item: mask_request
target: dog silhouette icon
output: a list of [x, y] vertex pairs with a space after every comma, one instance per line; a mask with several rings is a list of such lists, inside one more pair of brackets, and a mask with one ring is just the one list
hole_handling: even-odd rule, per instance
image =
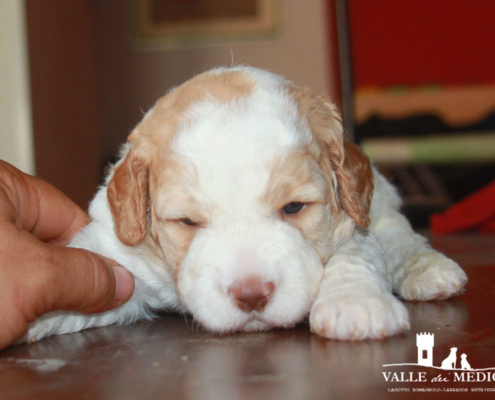
[[455, 369], [456, 367], [457, 353], [457, 349], [458, 348], [454, 347], [450, 349], [450, 353], [448, 357], [442, 361], [441, 369]]
[[467, 360], [467, 356], [466, 354], [462, 354], [461, 357], [461, 368], [464, 370], [468, 370], [472, 369], [470, 365]]

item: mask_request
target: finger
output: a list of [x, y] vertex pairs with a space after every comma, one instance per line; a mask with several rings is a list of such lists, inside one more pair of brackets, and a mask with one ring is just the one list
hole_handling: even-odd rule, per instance
[[78, 230], [87, 225], [89, 220], [86, 213], [55, 187], [42, 180], [25, 174], [5, 162], [0, 161], [0, 202], [2, 206], [2, 217], [6, 218], [16, 223], [19, 227], [36, 235], [40, 240], [62, 245], [66, 245]]
[[22, 288], [22, 302], [26, 317], [31, 320], [48, 312], [56, 310], [68, 310], [86, 313], [97, 313], [109, 310], [119, 306], [125, 302], [131, 297], [134, 290], [134, 280], [131, 273], [113, 261], [86, 250], [52, 246], [40, 243], [44, 247], [41, 251], [38, 265], [30, 269], [30, 275], [28, 280]]
[[41, 240], [47, 242], [60, 245], [67, 245], [77, 232], [89, 223], [89, 217], [83, 210], [59, 190], [44, 181], [33, 177], [29, 177], [30, 184], [32, 185], [36, 193], [36, 197], [35, 201], [38, 205], [38, 215], [34, 226], [30, 231]]
[[69, 248], [58, 248], [51, 252], [54, 260], [49, 264], [52, 270], [49, 275], [55, 286], [59, 289], [58, 294], [45, 288], [49, 287], [44, 285], [44, 296], [47, 300], [48, 311], [60, 309], [76, 311], [87, 313], [96, 313], [106, 311], [119, 306], [125, 302], [132, 296], [134, 289], [134, 280], [131, 273], [113, 261], [86, 250]]
[[2, 303], [2, 310], [0, 313], [1, 320], [0, 321], [0, 351], [19, 340], [27, 331], [28, 327], [28, 323], [22, 313], [17, 308], [16, 304], [12, 304], [12, 299], [1, 294], [0, 295], [0, 300]]

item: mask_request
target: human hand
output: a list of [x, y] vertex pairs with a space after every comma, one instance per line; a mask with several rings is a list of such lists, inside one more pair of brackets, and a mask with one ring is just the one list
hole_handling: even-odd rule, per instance
[[114, 261], [86, 250], [65, 247], [77, 231], [89, 223], [87, 214], [56, 188], [37, 178], [25, 174], [8, 164], [0, 160], [0, 349], [7, 347], [22, 337], [28, 329], [28, 323], [48, 312], [58, 310], [70, 310], [85, 313], [98, 313], [117, 307], [127, 301], [132, 295], [134, 288], [134, 281], [130, 272], [120, 266]]

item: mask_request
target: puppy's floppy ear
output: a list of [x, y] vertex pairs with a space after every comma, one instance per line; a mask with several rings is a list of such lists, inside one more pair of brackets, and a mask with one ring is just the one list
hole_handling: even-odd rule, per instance
[[314, 143], [319, 151], [319, 162], [322, 169], [327, 171], [330, 178], [334, 175], [337, 181], [337, 201], [345, 212], [360, 226], [367, 227], [370, 222], [368, 215], [373, 193], [373, 175], [370, 161], [362, 152], [358, 146], [350, 142], [344, 140], [341, 118], [332, 102], [326, 96], [316, 96], [307, 88], [297, 88], [291, 87], [290, 91], [298, 106], [299, 112], [305, 117], [313, 135]]
[[116, 168], [113, 176], [107, 186], [107, 192], [108, 200], [114, 221], [116, 234], [120, 241], [129, 246], [133, 246], [139, 244], [145, 237], [147, 226], [147, 219], [146, 215], [147, 209], [148, 185], [148, 158], [143, 155], [143, 151], [139, 147], [139, 143], [134, 143], [132, 134], [129, 139], [131, 146], [125, 157]]
[[344, 163], [342, 168], [336, 168], [336, 173], [338, 181], [338, 190], [340, 201], [346, 213], [354, 219], [360, 226], [367, 227], [371, 221], [368, 216], [374, 189], [373, 175], [370, 160], [361, 150], [357, 145], [348, 141], [344, 141]]

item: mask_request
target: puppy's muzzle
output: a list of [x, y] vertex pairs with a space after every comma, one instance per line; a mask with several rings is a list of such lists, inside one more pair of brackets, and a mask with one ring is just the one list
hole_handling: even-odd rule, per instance
[[230, 287], [228, 291], [229, 294], [238, 308], [245, 313], [249, 313], [253, 311], [262, 312], [268, 303], [275, 289], [275, 284], [272, 282], [266, 282], [256, 276], [249, 276], [233, 283]]

